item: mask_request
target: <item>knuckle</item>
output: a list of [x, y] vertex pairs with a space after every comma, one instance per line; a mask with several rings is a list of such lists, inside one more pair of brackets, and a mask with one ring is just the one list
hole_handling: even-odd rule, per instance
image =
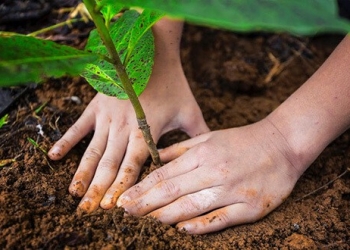
[[89, 104], [87, 108], [83, 113], [82, 116], [85, 115], [87, 115], [91, 113], [94, 114], [98, 114], [100, 111], [101, 102], [96, 98], [93, 98], [91, 102]]
[[86, 151], [84, 155], [84, 158], [87, 160], [97, 160], [101, 159], [102, 155], [101, 151], [98, 149], [94, 147], [89, 147]]
[[180, 205], [181, 210], [185, 213], [190, 214], [191, 214], [200, 210], [201, 208], [201, 207], [196, 200], [189, 196], [186, 196], [188, 197], [182, 199]]
[[130, 209], [126, 209], [127, 213], [129, 213], [133, 215], [140, 216], [141, 216], [145, 214], [146, 214], [145, 207], [146, 209], [146, 207], [143, 202], [142, 200], [138, 199], [137, 199], [132, 202], [132, 207]]
[[156, 182], [154, 183], [158, 183], [161, 182], [165, 180], [165, 171], [161, 168], [157, 168], [159, 169], [154, 170], [152, 174], [151, 173], [150, 178], [154, 178], [152, 179]]
[[92, 199], [96, 199], [101, 197], [103, 195], [103, 191], [101, 187], [101, 186], [94, 184], [90, 186], [88, 190], [86, 195], [90, 196]]
[[115, 169], [116, 165], [116, 162], [113, 160], [109, 158], [102, 158], [100, 162], [99, 163], [99, 168], [109, 170]]
[[65, 151], [73, 147], [73, 146], [70, 140], [69, 140], [64, 137], [63, 137], [58, 141], [57, 145], [59, 145], [63, 150], [64, 151]]
[[172, 181], [167, 180], [165, 181], [160, 182], [160, 187], [163, 192], [166, 198], [167, 197], [172, 197], [177, 196], [180, 192], [180, 190], [179, 186], [175, 185]]
[[72, 125], [69, 129], [69, 134], [70, 132], [73, 136], [77, 136], [81, 134], [81, 129], [76, 123]]
[[223, 211], [217, 211], [215, 220], [219, 221], [220, 223], [221, 224], [225, 226], [226, 227], [231, 226], [232, 222], [232, 218], [230, 217], [228, 212], [225, 210], [221, 210]]
[[61, 138], [60, 142], [61, 146], [70, 145], [70, 141], [64, 138]]
[[208, 144], [209, 143], [200, 143], [199, 145], [198, 143], [197, 151], [197, 155], [200, 157], [204, 156], [211, 155], [213, 151]]
[[120, 172], [122, 178], [120, 182], [119, 181], [119, 185], [124, 186], [130, 187], [132, 185], [136, 182], [138, 177], [139, 177], [140, 169], [132, 167], [133, 166], [128, 166], [126, 167], [122, 167], [119, 172]]
[[107, 144], [113, 145], [117, 145], [118, 141], [116, 138], [112, 137], [113, 138], [108, 138], [107, 140]]
[[138, 176], [138, 172], [140, 172], [136, 169], [138, 168], [132, 165], [133, 164], [129, 164], [123, 169], [123, 173], [125, 173], [127, 175], [134, 176]]
[[254, 205], [250, 205], [248, 209], [249, 213], [248, 212], [249, 216], [247, 219], [247, 222], [252, 223], [257, 221], [266, 215], [269, 212], [267, 212], [265, 207], [261, 204], [256, 204]]
[[229, 167], [228, 169], [227, 164], [218, 164], [213, 167], [215, 175], [216, 177], [217, 175], [217, 178], [222, 180], [227, 179], [227, 178], [229, 175]]
[[124, 168], [125, 169], [124, 172], [133, 174], [136, 170], [141, 169], [142, 166], [144, 161], [138, 156], [133, 156], [133, 157], [128, 159], [124, 159], [122, 165]]
[[137, 184], [132, 188], [133, 190], [133, 192], [137, 194], [137, 197], [139, 197], [143, 194], [143, 190], [141, 188], [139, 184]]

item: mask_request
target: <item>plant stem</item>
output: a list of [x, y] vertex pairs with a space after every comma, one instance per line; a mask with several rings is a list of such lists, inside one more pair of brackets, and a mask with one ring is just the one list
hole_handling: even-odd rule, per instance
[[105, 23], [103, 18], [100, 13], [97, 7], [95, 0], [84, 0], [84, 3], [91, 16], [99, 34], [109, 53], [115, 67], [117, 73], [120, 79], [123, 86], [124, 90], [128, 96], [134, 108], [139, 127], [143, 134], [145, 141], [147, 145], [154, 164], [160, 167], [162, 164], [160, 160], [159, 153], [157, 149], [151, 134], [149, 125], [148, 125], [145, 114], [137, 96], [133, 88], [124, 66], [120, 59]]

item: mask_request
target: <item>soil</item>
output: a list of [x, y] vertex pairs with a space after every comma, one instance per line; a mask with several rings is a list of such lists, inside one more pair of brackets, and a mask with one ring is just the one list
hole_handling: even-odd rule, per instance
[[[124, 217], [122, 209], [99, 210], [87, 215], [79, 215], [76, 210], [79, 200], [68, 193], [68, 187], [91, 136], [84, 139], [62, 160], [56, 162], [50, 161], [40, 149], [29, 142], [27, 138], [35, 140], [42, 149], [48, 150], [77, 119], [96, 92], [81, 77], [52, 79], [23, 95], [8, 112], [10, 121], [0, 129], [0, 249], [7, 249], [350, 249], [350, 172], [346, 173], [336, 180], [332, 181], [349, 168], [350, 140], [350, 131], [346, 132], [328, 146], [300, 179], [291, 195], [280, 207], [258, 222], [229, 228], [219, 232], [203, 235], [191, 235], [177, 231], [172, 225], [164, 225], [151, 218]], [[306, 38], [282, 34], [263, 33], [241, 34], [186, 24], [181, 53], [187, 77], [210, 128], [214, 130], [245, 125], [258, 121], [266, 116], [303, 83], [322, 63], [341, 40], [341, 36], [327, 35]], [[89, 25], [84, 25], [55, 30], [50, 38], [78, 47], [83, 47]], [[62, 17], [51, 9], [51, 15], [43, 14], [30, 22], [0, 24], [2, 30], [15, 30], [28, 32], [55, 22]], [[175, 131], [164, 136], [158, 144], [163, 147], [187, 138], [183, 133]], [[144, 174], [151, 170], [145, 163]], [[72, 96], [77, 96], [82, 102], [77, 102]], [[304, 198], [307, 193], [318, 190]]]

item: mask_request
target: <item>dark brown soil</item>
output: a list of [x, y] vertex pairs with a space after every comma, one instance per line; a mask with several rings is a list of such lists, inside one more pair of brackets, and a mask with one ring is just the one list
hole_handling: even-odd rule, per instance
[[[33, 138], [45, 151], [74, 123], [95, 94], [94, 90], [81, 78], [65, 78], [49, 81], [24, 95], [9, 112], [9, 123], [0, 129], [0, 164], [0, 197], [0, 249], [7, 249], [350, 249], [350, 174], [348, 173], [320, 190], [300, 200], [300, 198], [336, 178], [350, 166], [350, 132], [346, 132], [327, 148], [301, 178], [290, 197], [279, 208], [263, 219], [253, 224], [234, 227], [212, 234], [192, 236], [178, 231], [172, 226], [162, 224], [150, 218], [123, 217], [123, 211], [117, 208], [107, 211], [100, 209], [88, 215], [78, 215], [76, 210], [79, 200], [68, 194], [68, 186], [89, 141], [88, 137], [72, 150], [63, 160], [56, 162], [49, 161], [43, 153], [26, 139]], [[184, 34], [182, 48], [182, 58], [188, 80], [211, 129], [221, 129], [253, 123], [265, 117], [295, 90], [316, 70], [339, 42], [342, 37], [331, 35], [308, 38], [300, 38], [282, 34], [254, 34], [246, 35], [187, 25]], [[162, 138], [160, 144], [165, 146], [187, 137], [179, 132], [172, 132]], [[78, 104], [68, 98], [77, 95], [83, 103]], [[41, 125], [44, 134], [39, 136], [37, 125]], [[71, 42], [78, 48], [84, 40]], [[34, 112], [42, 105], [40, 112]], [[145, 172], [150, 170], [145, 166]]]

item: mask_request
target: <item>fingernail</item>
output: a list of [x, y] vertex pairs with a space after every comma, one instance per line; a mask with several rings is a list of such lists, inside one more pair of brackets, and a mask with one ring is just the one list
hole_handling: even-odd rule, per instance
[[79, 206], [80, 209], [84, 210], [84, 211], [89, 213], [89, 211], [90, 213], [92, 209], [93, 211], [93, 205], [91, 201], [89, 200], [91, 199], [85, 198], [83, 199], [82, 199], [78, 206]]
[[106, 197], [106, 196], [101, 200], [100, 205], [103, 209], [108, 209], [112, 207], [113, 206], [112, 201], [113, 200], [109, 197]]
[[177, 227], [179, 231], [183, 231], [190, 232], [192, 230], [193, 226], [192, 224], [186, 223], [179, 223], [177, 226]]
[[62, 156], [61, 152], [61, 148], [56, 146], [54, 146], [49, 152], [49, 154], [56, 157], [60, 157]]
[[123, 205], [131, 200], [132, 199], [128, 196], [125, 196], [121, 195], [118, 200], [117, 202], [117, 206], [119, 207], [123, 206]]
[[72, 182], [69, 188], [69, 192], [72, 193], [70, 194], [76, 197], [80, 197], [84, 195], [85, 193], [85, 186], [82, 181], [74, 181], [76, 182]]

